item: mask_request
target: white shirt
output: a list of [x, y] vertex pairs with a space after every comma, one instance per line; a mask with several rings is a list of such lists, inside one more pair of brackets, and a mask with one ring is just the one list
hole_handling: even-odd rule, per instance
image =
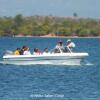
[[30, 51], [24, 51], [23, 55], [31, 55]]
[[67, 46], [70, 48], [74, 48], [75, 47], [75, 43], [73, 42], [69, 43]]
[[58, 45], [57, 44], [55, 48], [57, 49], [61, 48], [59, 49], [62, 49], [64, 48], [63, 45], [62, 46]]
[[50, 54], [50, 52], [43, 52], [44, 55]]

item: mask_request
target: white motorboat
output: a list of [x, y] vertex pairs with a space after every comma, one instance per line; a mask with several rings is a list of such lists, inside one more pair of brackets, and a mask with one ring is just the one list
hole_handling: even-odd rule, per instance
[[39, 64], [46, 64], [61, 65], [80, 65], [81, 63], [84, 59], [84, 58], [88, 56], [88, 53], [81, 53], [73, 52], [68, 48], [66, 46], [65, 50], [61, 50], [59, 47], [59, 52], [55, 52], [55, 49], [54, 49], [50, 51], [52, 52], [48, 53], [43, 54], [45, 53], [38, 55], [20, 55], [6, 54], [3, 56], [3, 60], [4, 64], [9, 64], [24, 65]]

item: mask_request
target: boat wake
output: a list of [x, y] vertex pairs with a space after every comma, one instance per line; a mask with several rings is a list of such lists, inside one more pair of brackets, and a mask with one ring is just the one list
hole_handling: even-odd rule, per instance
[[93, 66], [95, 64], [90, 63], [86, 63], [87, 66]]
[[84, 60], [81, 64], [82, 65], [91, 66], [95, 65], [87, 60]]

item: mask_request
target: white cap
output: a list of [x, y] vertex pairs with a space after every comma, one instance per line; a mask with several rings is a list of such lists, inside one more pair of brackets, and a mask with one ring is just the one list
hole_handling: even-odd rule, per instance
[[67, 42], [71, 41], [71, 39], [68, 39]]

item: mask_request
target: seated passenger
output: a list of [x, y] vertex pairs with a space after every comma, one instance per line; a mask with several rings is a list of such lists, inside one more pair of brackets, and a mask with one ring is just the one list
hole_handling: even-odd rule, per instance
[[20, 55], [20, 48], [17, 48], [15, 52], [13, 53], [16, 55]]
[[63, 43], [60, 39], [60, 42], [59, 40], [56, 46], [56, 48], [64, 49], [62, 48], [64, 48]]
[[24, 52], [27, 47], [28, 46], [23, 46], [21, 50], [20, 51], [20, 55], [23, 55]]
[[40, 55], [41, 53], [39, 49], [37, 48], [35, 48], [34, 51], [34, 53], [32, 54], [36, 55]]
[[60, 39], [60, 42], [59, 40], [55, 48], [55, 53], [60, 53], [60, 49], [61, 50], [63, 51], [64, 49], [63, 43]]
[[31, 54], [28, 47], [24, 49], [23, 55], [31, 55]]
[[45, 48], [43, 54], [48, 54], [49, 52], [48, 53], [48, 48]]

